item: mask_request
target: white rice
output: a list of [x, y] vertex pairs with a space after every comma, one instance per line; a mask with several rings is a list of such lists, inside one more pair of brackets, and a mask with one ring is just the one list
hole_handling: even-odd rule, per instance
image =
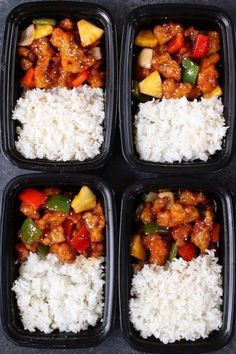
[[130, 320], [143, 338], [154, 336], [164, 343], [172, 343], [179, 340], [184, 339], [193, 341], [199, 338], [206, 338], [210, 332], [221, 328], [222, 324], [222, 313], [221, 308], [223, 292], [222, 285], [221, 266], [219, 265], [213, 251], [208, 251], [208, 255], [198, 257], [189, 262], [187, 262], [180, 258], [164, 266], [150, 265], [145, 265], [142, 270], [133, 276], [130, 303]]
[[154, 100], [144, 103], [140, 103], [138, 113], [135, 117], [135, 141], [136, 149], [142, 160], [157, 162], [169, 162], [167, 163], [186, 161], [191, 161], [197, 159], [205, 161], [217, 151], [222, 149], [222, 143], [227, 131], [223, 114], [223, 107], [222, 100], [216, 97], [209, 99], [203, 98], [199, 101], [195, 100], [191, 102], [184, 97], [179, 99], [172, 99]]
[[27, 90], [24, 95], [18, 100], [11, 119], [17, 120], [22, 124], [22, 128], [17, 126], [18, 139], [15, 143], [17, 150], [25, 157], [29, 159], [42, 158], [54, 161], [62, 161], [77, 160], [82, 161], [93, 158], [99, 154], [101, 146], [104, 140], [103, 123], [105, 114], [104, 111], [104, 94], [102, 89], [98, 88], [92, 88], [86, 85], [76, 88], [71, 89], [63, 88], [55, 88], [47, 91], [40, 89]]
[[95, 326], [99, 318], [101, 318], [103, 311], [103, 268], [102, 264], [104, 260], [103, 257], [97, 258], [86, 258], [81, 255], [77, 257], [75, 262], [71, 264], [62, 264], [54, 254], [48, 254], [46, 258], [42, 258], [35, 253], [31, 253], [26, 261], [20, 267], [20, 276], [15, 282], [12, 289], [15, 293], [24, 329], [33, 332], [37, 329], [45, 333], [49, 333], [55, 329], [67, 332], [71, 331], [75, 333], [86, 329], [90, 326]]

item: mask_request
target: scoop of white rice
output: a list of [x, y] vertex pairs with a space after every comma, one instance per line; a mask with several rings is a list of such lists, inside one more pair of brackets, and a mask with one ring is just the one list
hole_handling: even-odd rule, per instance
[[42, 258], [35, 253], [31, 253], [28, 258], [20, 267], [20, 275], [14, 284], [12, 289], [15, 293], [24, 329], [33, 332], [37, 329], [45, 333], [49, 333], [55, 329], [67, 332], [78, 332], [82, 330], [86, 330], [90, 325], [95, 326], [103, 311], [103, 286], [104, 282], [103, 277], [103, 257], [97, 258], [86, 258], [82, 256], [77, 256], [76, 261], [71, 264], [62, 264], [54, 254], [48, 254], [46, 258]]
[[144, 339], [153, 335], [164, 343], [171, 343], [183, 339], [194, 341], [199, 338], [205, 338], [214, 330], [219, 329], [222, 325], [222, 313], [221, 308], [223, 291], [222, 286], [221, 266], [217, 262], [218, 258], [214, 257], [214, 252], [210, 251], [208, 255], [198, 257], [189, 262], [184, 261], [182, 258], [177, 259], [170, 263], [168, 261], [165, 266], [149, 265], [145, 265], [142, 270], [133, 276], [130, 303], [130, 320]]
[[205, 161], [218, 150], [222, 150], [222, 142], [227, 130], [223, 114], [223, 107], [222, 100], [216, 97], [209, 99], [203, 98], [199, 101], [195, 100], [191, 102], [184, 97], [179, 99], [173, 99], [153, 100], [139, 105], [139, 111], [135, 118], [134, 127], [135, 125], [135, 141], [136, 149], [139, 154], [141, 159], [148, 161], [159, 162], [171, 162], [191, 161], [197, 159]]
[[17, 126], [18, 139], [15, 143], [17, 150], [25, 157], [29, 159], [44, 158], [54, 161], [83, 160], [93, 158], [100, 153], [100, 149], [104, 139], [103, 127], [104, 115], [104, 97], [103, 90], [99, 88], [92, 88], [86, 85], [76, 88], [71, 89], [63, 88], [55, 88], [46, 91], [39, 89], [27, 90], [24, 95], [19, 99], [13, 112], [12, 119], [17, 120], [22, 124], [22, 128]]

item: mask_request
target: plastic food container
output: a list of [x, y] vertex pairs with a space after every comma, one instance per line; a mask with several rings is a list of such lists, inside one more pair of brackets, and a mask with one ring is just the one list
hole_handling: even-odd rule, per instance
[[[63, 175], [35, 174], [33, 175], [22, 175], [12, 180], [7, 186], [3, 194], [1, 232], [1, 317], [3, 332], [11, 341], [18, 345], [29, 347], [52, 348], [82, 348], [94, 346], [104, 340], [110, 333], [114, 325], [116, 309], [116, 263], [115, 256], [116, 234], [116, 211], [113, 190], [101, 179], [93, 176], [85, 175], [74, 176], [70, 175]], [[31, 332], [24, 330], [23, 326], [21, 322], [14, 293], [11, 289], [13, 283], [18, 276], [18, 271], [19, 265], [16, 264], [16, 253], [14, 248], [17, 238], [17, 233], [23, 220], [18, 209], [20, 202], [17, 197], [20, 191], [26, 187], [38, 187], [59, 186], [69, 191], [77, 191], [84, 184], [89, 186], [101, 200], [106, 219], [106, 226], [105, 233], [106, 239], [104, 301], [104, 308], [102, 321], [98, 321], [97, 325], [79, 333], [63, 332], [55, 331], [49, 334], [45, 334], [39, 331]]]
[[[3, 44], [2, 63], [2, 82], [1, 86], [2, 98], [1, 112], [2, 128], [2, 145], [5, 154], [10, 161], [19, 167], [23, 168], [39, 170], [78, 170], [82, 171], [96, 169], [104, 165], [110, 156], [114, 138], [116, 119], [116, 88], [117, 80], [116, 47], [116, 38], [114, 25], [110, 15], [104, 8], [94, 4], [62, 1], [62, 2], [45, 1], [41, 2], [34, 2], [22, 4], [13, 9], [6, 20], [6, 24]], [[52, 161], [44, 159], [26, 159], [15, 149], [15, 140], [17, 139], [16, 128], [19, 123], [11, 119], [13, 109], [14, 109], [17, 99], [21, 96], [22, 90], [20, 83], [19, 59], [17, 55], [17, 43], [21, 30], [25, 29], [34, 18], [47, 17], [59, 20], [68, 17], [75, 20], [82, 18], [93, 21], [99, 25], [104, 29], [105, 33], [103, 44], [105, 51], [105, 64], [106, 72], [105, 95], [104, 141], [101, 149], [101, 153], [93, 159], [86, 160], [82, 162], [75, 160], [65, 162], [59, 161]]]
[[[144, 180], [131, 185], [125, 192], [123, 197], [120, 224], [119, 266], [119, 301], [121, 321], [121, 326], [124, 337], [131, 346], [138, 350], [142, 351], [164, 353], [199, 353], [213, 351], [218, 349], [226, 345], [230, 339], [233, 330], [234, 316], [235, 280], [235, 237], [234, 220], [232, 200], [229, 192], [220, 185], [212, 181], [208, 181], [203, 179], [200, 181], [189, 178], [168, 177], [170, 178], [159, 178], [156, 180]], [[164, 344], [158, 340], [153, 336], [146, 339], [142, 338], [129, 320], [129, 304], [132, 274], [131, 269], [130, 244], [133, 230], [135, 211], [135, 206], [137, 202], [137, 197], [144, 192], [156, 191], [160, 189], [168, 189], [176, 191], [180, 188], [185, 188], [195, 191], [203, 191], [216, 202], [217, 208], [217, 219], [222, 226], [220, 239], [219, 258], [219, 262], [223, 267], [223, 288], [224, 292], [222, 309], [223, 311], [223, 324], [221, 330], [212, 332], [208, 338], [194, 341], [188, 341], [182, 340], [178, 342], [170, 344]]]
[[[140, 7], [132, 11], [127, 17], [126, 24], [123, 31], [122, 48], [120, 64], [120, 85], [119, 98], [120, 120], [120, 128], [123, 154], [125, 158], [131, 166], [140, 170], [150, 172], [198, 172], [217, 170], [221, 168], [230, 160], [232, 153], [234, 137], [235, 93], [235, 81], [233, 78], [235, 74], [234, 43], [233, 25], [227, 15], [219, 8], [201, 5], [179, 4], [160, 4]], [[223, 143], [223, 148], [205, 162], [198, 160], [192, 162], [172, 163], [158, 163], [141, 160], [135, 149], [133, 131], [133, 126], [134, 116], [138, 110], [138, 104], [133, 101], [131, 93], [132, 85], [133, 72], [135, 61], [134, 38], [139, 30], [145, 28], [151, 28], [155, 25], [165, 23], [169, 21], [176, 22], [188, 26], [194, 26], [203, 30], [217, 30], [221, 35], [222, 40], [220, 78], [219, 83], [222, 88], [223, 92], [224, 115], [228, 129], [225, 141]]]

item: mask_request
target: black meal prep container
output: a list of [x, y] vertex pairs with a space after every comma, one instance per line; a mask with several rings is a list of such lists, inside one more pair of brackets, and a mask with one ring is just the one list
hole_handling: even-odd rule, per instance
[[[223, 10], [212, 6], [185, 4], [158, 4], [139, 7], [132, 11], [127, 17], [126, 23], [123, 30], [122, 45], [122, 49], [120, 63], [120, 85], [119, 94], [120, 128], [123, 154], [125, 158], [132, 167], [143, 171], [152, 172], [191, 172], [199, 172], [217, 170], [221, 168], [230, 160], [232, 153], [234, 137], [235, 93], [235, 57], [234, 32], [233, 25], [229, 17], [225, 14]], [[151, 28], [156, 25], [165, 23], [169, 21], [180, 23], [186, 27], [192, 25], [201, 30], [215, 30], [220, 32], [222, 40], [222, 48], [220, 52], [221, 58], [221, 65], [219, 66], [220, 76], [219, 82], [223, 92], [224, 115], [228, 129], [226, 138], [223, 144], [223, 148], [205, 162], [198, 160], [192, 162], [172, 163], [158, 163], [141, 160], [136, 151], [134, 145], [133, 126], [134, 116], [138, 109], [138, 103], [132, 99], [132, 83], [134, 66], [137, 59], [137, 51], [134, 45], [134, 39], [139, 30], [145, 28]]]
[[[99, 5], [84, 2], [56, 1], [45, 1], [39, 2], [24, 3], [14, 8], [7, 17], [3, 42], [1, 90], [2, 94], [1, 114], [2, 128], [2, 142], [3, 150], [7, 158], [13, 163], [21, 168], [51, 171], [49, 170], [81, 171], [97, 169], [104, 165], [109, 158], [111, 153], [114, 137], [116, 121], [116, 87], [117, 83], [116, 44], [116, 30], [112, 19], [108, 11]], [[20, 83], [22, 72], [19, 67], [19, 58], [17, 54], [17, 43], [20, 36], [20, 32], [24, 29], [31, 23], [34, 18], [47, 17], [54, 18], [58, 21], [67, 17], [76, 20], [84, 18], [91, 21], [105, 30], [105, 36], [102, 43], [105, 53], [105, 68], [106, 72], [105, 97], [104, 141], [101, 148], [101, 153], [93, 159], [89, 159], [82, 162], [75, 160], [65, 162], [61, 161], [52, 161], [45, 159], [28, 159], [24, 157], [16, 150], [15, 141], [17, 139], [16, 128], [19, 123], [11, 119], [12, 111], [16, 104], [17, 99], [21, 96], [22, 90]]]
[[[48, 348], [85, 348], [94, 346], [105, 340], [112, 330], [114, 326], [116, 309], [116, 260], [115, 256], [116, 242], [116, 211], [114, 194], [110, 187], [101, 179], [93, 176], [85, 175], [65, 175], [35, 174], [33, 175], [22, 175], [12, 180], [7, 186], [3, 194], [2, 209], [1, 232], [1, 319], [3, 331], [7, 338], [18, 345], [27, 347]], [[99, 321], [97, 325], [79, 333], [63, 332], [55, 331], [49, 334], [45, 334], [39, 331], [33, 332], [25, 331], [21, 322], [14, 293], [11, 289], [13, 283], [18, 276], [18, 270], [19, 266], [16, 262], [16, 254], [14, 247], [17, 240], [17, 233], [24, 219], [18, 210], [20, 202], [17, 196], [21, 190], [27, 187], [40, 188], [51, 186], [58, 186], [62, 188], [66, 191], [72, 191], [77, 192], [82, 185], [86, 185], [90, 187], [101, 201], [104, 209], [106, 220], [105, 236], [106, 240], [104, 300], [104, 308], [102, 321]]]
[[[232, 199], [230, 193], [220, 185], [212, 181], [202, 179], [201, 181], [191, 178], [170, 177], [162, 178], [148, 179], [137, 182], [129, 187], [125, 192], [122, 200], [120, 226], [119, 263], [119, 302], [122, 333], [127, 342], [136, 349], [141, 351], [161, 353], [198, 353], [213, 351], [219, 349], [227, 344], [231, 337], [233, 330], [234, 321], [235, 275], [235, 240], [234, 217]], [[183, 188], [198, 191], [202, 191], [213, 200], [217, 203], [217, 220], [221, 223], [219, 258], [219, 262], [223, 267], [223, 287], [224, 291], [222, 308], [223, 312], [223, 324], [221, 330], [212, 332], [208, 338], [194, 341], [188, 341], [182, 340], [178, 342], [170, 344], [164, 344], [158, 340], [153, 336], [145, 339], [140, 336], [139, 332], [135, 330], [132, 324], [129, 320], [129, 304], [132, 274], [131, 267], [130, 244], [133, 231], [135, 212], [141, 194], [145, 192], [156, 191], [160, 189], [166, 189], [174, 191], [178, 191], [179, 188]]]

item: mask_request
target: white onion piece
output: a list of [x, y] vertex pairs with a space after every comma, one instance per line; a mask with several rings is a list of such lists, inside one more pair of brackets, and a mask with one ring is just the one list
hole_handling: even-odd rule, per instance
[[166, 197], [168, 198], [167, 209], [171, 209], [170, 208], [175, 202], [175, 198], [173, 192], [167, 191], [166, 192], [162, 192], [158, 194], [159, 198], [162, 198]]
[[153, 49], [148, 48], [144, 48], [140, 53], [139, 57], [138, 58], [138, 65], [143, 68], [147, 69], [151, 69], [153, 53]]
[[154, 200], [158, 197], [158, 193], [153, 192], [149, 192], [145, 200], [145, 202], [151, 202], [156, 201]]
[[33, 24], [32, 24], [26, 28], [21, 34], [21, 38], [19, 42], [18, 43], [19, 46], [26, 46], [31, 45], [34, 39], [34, 35], [35, 29]]
[[90, 49], [89, 52], [89, 53], [93, 55], [96, 60], [100, 60], [102, 59], [102, 55], [101, 48], [99, 47], [94, 47]]

